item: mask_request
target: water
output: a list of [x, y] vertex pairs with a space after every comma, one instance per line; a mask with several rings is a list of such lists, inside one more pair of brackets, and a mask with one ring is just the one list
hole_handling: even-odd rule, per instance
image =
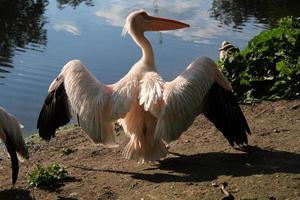
[[288, 15], [300, 16], [300, 4], [298, 0], [196, 0], [192, 1], [174, 0], [133, 1], [117, 0], [105, 1], [81, 0], [26, 0], [0, 0], [0, 105], [14, 115], [24, 126], [24, 133], [28, 135], [36, 130], [36, 121], [49, 85], [59, 72], [65, 63], [72, 59], [80, 59], [101, 82], [109, 84], [120, 79], [140, 57], [140, 50], [129, 36], [121, 37], [121, 31], [127, 15], [134, 10], [142, 8], [152, 15], [158, 15], [182, 21], [190, 24], [192, 28], [158, 33], [147, 33], [155, 52], [157, 68], [165, 80], [171, 80], [184, 70], [187, 64], [200, 55], [206, 55], [216, 60], [218, 56], [218, 48], [223, 40], [229, 41], [242, 49], [246, 46], [248, 40], [261, 31], [272, 27], [278, 18]]

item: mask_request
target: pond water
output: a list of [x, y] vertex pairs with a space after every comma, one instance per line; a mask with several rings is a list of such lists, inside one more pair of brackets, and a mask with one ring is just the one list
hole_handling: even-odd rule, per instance
[[31, 133], [36, 131], [36, 121], [49, 85], [59, 72], [66, 62], [72, 59], [80, 59], [102, 83], [114, 83], [127, 73], [130, 68], [139, 58], [141, 54], [140, 50], [128, 35], [124, 37], [120, 35], [127, 15], [134, 10], [143, 8], [151, 15], [157, 15], [182, 21], [190, 24], [191, 28], [172, 31], [147, 33], [155, 52], [157, 68], [164, 79], [171, 80], [181, 73], [190, 62], [200, 55], [206, 55], [217, 61], [218, 55], [218, 48], [223, 40], [229, 41], [242, 49], [252, 37], [260, 32], [273, 26], [280, 17], [288, 15], [300, 16], [300, 1], [295, 0], [179, 0], [128, 1], [124, 0], [99, 1], [86, 0], [1, 0], [0, 5], [0, 105], [15, 116], [25, 127], [23, 131], [27, 136]]

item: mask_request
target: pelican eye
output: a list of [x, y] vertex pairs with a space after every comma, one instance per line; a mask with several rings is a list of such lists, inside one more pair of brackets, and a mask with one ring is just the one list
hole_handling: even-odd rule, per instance
[[140, 15], [144, 17], [147, 17], [149, 15], [145, 12], [141, 12]]
[[141, 16], [143, 17], [144, 22], [151, 22], [151, 18], [149, 16], [146, 12], [141, 12], [140, 15]]

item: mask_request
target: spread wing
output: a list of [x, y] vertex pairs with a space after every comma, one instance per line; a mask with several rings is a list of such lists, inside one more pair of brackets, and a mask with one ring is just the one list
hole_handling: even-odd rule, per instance
[[72, 116], [77, 119], [78, 123], [81, 127], [95, 143], [115, 144], [115, 139], [114, 122], [118, 119], [125, 116], [130, 109], [133, 98], [136, 96], [136, 90], [138, 81], [133, 78], [130, 74], [126, 76], [118, 82], [113, 85], [105, 85], [99, 82], [86, 68], [79, 60], [73, 60], [66, 64], [59, 75], [52, 83], [49, 88], [48, 96], [46, 98], [38, 120], [37, 126], [41, 137], [47, 140], [55, 136], [55, 130], [59, 127], [69, 122]]
[[200, 57], [190, 64], [184, 72], [175, 79], [173, 81], [165, 83], [163, 94], [163, 102], [159, 116], [155, 132], [155, 139], [162, 139], [168, 142], [175, 140], [191, 125], [197, 115], [199, 115], [202, 111], [202, 103], [205, 97], [212, 85], [215, 81], [221, 84], [225, 89], [231, 90], [231, 85], [222, 75], [213, 61], [205, 57]]

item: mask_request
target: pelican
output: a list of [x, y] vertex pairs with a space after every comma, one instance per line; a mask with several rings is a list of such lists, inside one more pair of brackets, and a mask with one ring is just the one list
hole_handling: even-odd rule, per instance
[[223, 41], [221, 45], [221, 48], [219, 48], [219, 53], [220, 51], [219, 56], [219, 57], [222, 62], [225, 58], [226, 52], [228, 51], [235, 50], [236, 52], [237, 48], [234, 48], [236, 47], [227, 41]]
[[21, 161], [24, 159], [28, 159], [29, 157], [29, 153], [23, 138], [21, 131], [21, 126], [15, 118], [5, 110], [1, 107], [0, 108], [0, 137], [7, 149], [8, 154], [9, 154], [11, 159], [12, 175], [12, 183], [14, 186], [16, 182], [18, 177], [19, 170], [19, 166], [18, 157]]
[[111, 85], [105, 85], [97, 80], [79, 60], [72, 60], [65, 65], [60, 73], [50, 85], [47, 96], [39, 116], [37, 127], [42, 138], [49, 140], [55, 136], [55, 129], [69, 122], [72, 116], [77, 120], [79, 125], [94, 142], [109, 145], [115, 145], [114, 122], [119, 121], [123, 127], [125, 133], [130, 139], [122, 153], [126, 158], [136, 160], [140, 162], [150, 162], [159, 160], [167, 155], [166, 143], [176, 140], [192, 123], [197, 115], [202, 113], [208, 117], [224, 135], [231, 145], [242, 145], [247, 143], [247, 135], [250, 131], [247, 123], [233, 95], [231, 85], [218, 69], [215, 63], [207, 57], [199, 57], [189, 65], [186, 70], [171, 82], [167, 82], [157, 73], [153, 50], [150, 43], [143, 33], [147, 31], [159, 31], [179, 29], [189, 27], [187, 24], [173, 20], [150, 16], [143, 9], [129, 13], [122, 34], [128, 33], [141, 49], [142, 55], [139, 61], [134, 64], [127, 74], [117, 82]]

